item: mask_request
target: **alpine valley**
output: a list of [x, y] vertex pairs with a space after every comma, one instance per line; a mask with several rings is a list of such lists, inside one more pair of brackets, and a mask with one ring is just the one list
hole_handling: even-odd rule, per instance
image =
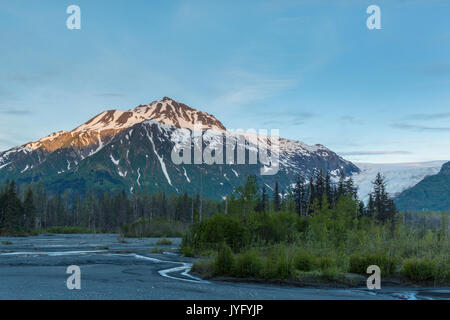
[[[167, 97], [162, 99], [127, 111], [111, 110], [103, 112], [71, 131], [61, 131], [53, 133], [39, 140], [22, 145], [0, 153], [0, 183], [14, 179], [18, 184], [42, 182], [50, 191], [60, 193], [69, 190], [83, 191], [94, 189], [111, 190], [124, 190], [130, 193], [145, 189], [155, 192], [201, 194], [205, 197], [218, 199], [232, 192], [236, 186], [242, 185], [249, 174], [256, 175], [260, 183], [265, 185], [270, 191], [274, 186], [275, 182], [279, 182], [280, 190], [284, 190], [295, 183], [299, 174], [307, 177], [321, 169], [329, 173], [336, 180], [342, 171], [348, 176], [358, 173], [360, 169], [324, 146], [319, 144], [311, 146], [301, 142], [280, 138], [279, 143], [279, 172], [275, 175], [261, 175], [261, 164], [185, 164], [177, 165], [171, 161], [171, 152], [175, 145], [181, 138], [190, 136], [195, 124], [202, 123], [203, 148], [211, 143], [224, 142], [226, 127], [212, 115], [195, 109]], [[247, 143], [244, 147], [247, 151], [254, 146]]]

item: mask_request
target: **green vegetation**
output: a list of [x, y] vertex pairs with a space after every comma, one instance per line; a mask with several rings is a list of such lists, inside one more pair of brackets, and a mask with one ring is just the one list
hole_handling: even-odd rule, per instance
[[[273, 187], [275, 191], [270, 200], [266, 187], [258, 187], [256, 177], [250, 175], [245, 184], [223, 201], [214, 201], [183, 195], [150, 194], [146, 192], [129, 196], [124, 192], [113, 193], [89, 191], [83, 195], [77, 194], [49, 195], [41, 185], [22, 186], [23, 191], [11, 181], [0, 190], [0, 235], [30, 235], [38, 232], [61, 233], [120, 232], [119, 243], [126, 237], [183, 237], [181, 249], [185, 256], [194, 257], [202, 256], [203, 260], [195, 263], [194, 270], [204, 275], [215, 276], [223, 275], [244, 278], [335, 281], [340, 282], [346, 273], [356, 273], [366, 275], [367, 266], [374, 264], [380, 267], [384, 276], [401, 276], [415, 282], [432, 282], [437, 285], [450, 283], [449, 274], [450, 268], [449, 213], [439, 212], [409, 212], [399, 213], [386, 191], [383, 176], [377, 175], [367, 206], [358, 200], [352, 179], [342, 176], [336, 185], [332, 185], [330, 176], [319, 171], [315, 176], [308, 179], [299, 178], [294, 188], [280, 191], [276, 181]], [[157, 245], [170, 245], [169, 240], [163, 239]], [[157, 247], [153, 252], [162, 252]]]
[[157, 245], [172, 245], [172, 241], [170, 239], [166, 239], [165, 237], [161, 239], [156, 242]]
[[402, 192], [396, 199], [396, 205], [403, 210], [415, 210], [419, 211], [424, 210], [433, 210], [437, 211], [444, 210], [450, 210], [450, 162], [448, 162], [442, 166], [441, 171], [437, 174], [426, 177], [413, 187]]
[[348, 272], [366, 275], [367, 266], [379, 265], [383, 276], [404, 276], [412, 282], [432, 281], [436, 284], [450, 284], [448, 275], [450, 268], [449, 253], [448, 212], [432, 216], [434, 222], [416, 225], [416, 219], [411, 219], [411, 214], [399, 214], [386, 192], [383, 178], [380, 174], [374, 182], [374, 190], [366, 207], [358, 200], [352, 180], [342, 178], [336, 187], [330, 186], [328, 178], [320, 178], [321, 173], [307, 184], [297, 183], [296, 189], [280, 192], [279, 199], [274, 196], [272, 201], [268, 200], [264, 189], [260, 191], [252, 177], [227, 200], [227, 211], [194, 224], [183, 238], [181, 250], [191, 256], [202, 256], [203, 260], [194, 266], [195, 271], [208, 276], [226, 276], [267, 279], [284, 279], [304, 281], [317, 280], [329, 282], [348, 282], [345, 276]]
[[163, 249], [157, 248], [159, 247], [155, 247], [149, 250], [150, 253], [159, 253], [157, 254], [163, 253]]
[[[121, 234], [125, 237], [131, 238], [154, 237], [182, 237], [188, 228], [187, 224], [182, 222], [168, 219], [161, 218], [149, 219], [141, 218], [132, 223], [124, 225], [121, 229]], [[165, 240], [167, 242], [171, 240]], [[165, 243], [170, 245], [171, 243]]]
[[450, 263], [449, 257], [447, 257], [446, 260], [433, 259], [429, 258], [413, 258], [409, 259], [404, 263], [403, 268], [403, 274], [410, 279], [417, 282], [429, 281], [438, 282], [450, 282], [450, 271], [449, 267]]
[[387, 275], [392, 275], [395, 271], [397, 263], [393, 257], [389, 257], [386, 253], [380, 252], [381, 253], [358, 254], [350, 256], [349, 265], [349, 271], [354, 273], [365, 274], [368, 266], [372, 265], [376, 265], [380, 267], [382, 274]]
[[87, 228], [74, 226], [54, 226], [48, 228], [43, 231], [43, 233], [48, 234], [86, 234], [93, 233], [93, 231]]
[[0, 192], [0, 236], [9, 235], [15, 236], [28, 235], [32, 233], [34, 229], [34, 224], [36, 209], [33, 203], [33, 194], [31, 189], [28, 187], [23, 195], [23, 200], [19, 198], [17, 190], [18, 189], [14, 182], [9, 182]]
[[45, 232], [50, 233], [121, 233], [125, 237], [181, 237], [185, 232], [188, 226], [199, 219], [209, 217], [216, 213], [219, 207], [223, 205], [220, 201], [203, 199], [198, 195], [194, 197], [187, 194], [171, 194], [167, 196], [163, 193], [159, 192], [151, 194], [148, 189], [130, 195], [125, 192], [106, 192], [100, 189], [86, 190], [83, 194], [71, 191], [67, 191], [62, 194], [53, 194], [40, 183], [17, 186], [13, 180], [0, 188], [0, 236], [13, 236], [37, 234]]
[[4, 245], [11, 245], [14, 244], [10, 241], [2, 241], [0, 242]]

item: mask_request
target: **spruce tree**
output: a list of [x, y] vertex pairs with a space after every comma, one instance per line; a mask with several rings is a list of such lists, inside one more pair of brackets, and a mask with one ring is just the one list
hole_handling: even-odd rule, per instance
[[279, 187], [278, 182], [275, 183], [274, 198], [274, 211], [276, 212], [280, 211], [281, 207], [281, 202], [280, 198]]
[[23, 221], [24, 229], [27, 231], [31, 231], [35, 226], [34, 227], [35, 221], [35, 213], [36, 209], [34, 203], [33, 197], [33, 193], [31, 188], [28, 188], [26, 191], [25, 197], [23, 205], [24, 214]]

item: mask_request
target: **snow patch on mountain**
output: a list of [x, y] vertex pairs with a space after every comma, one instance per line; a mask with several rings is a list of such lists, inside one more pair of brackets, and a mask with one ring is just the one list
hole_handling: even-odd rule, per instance
[[184, 172], [184, 176], [185, 176], [187, 181], [188, 181], [189, 184], [191, 181], [188, 176], [185, 168], [183, 167]]
[[112, 154], [110, 154], [110, 158], [111, 160], [116, 166], [119, 165], [120, 159], [118, 160], [115, 159]]
[[147, 137], [149, 140], [152, 146], [154, 154], [155, 154], [159, 161], [161, 166], [161, 168], [170, 186], [173, 186], [170, 178], [167, 171], [166, 166], [164, 162], [164, 159], [157, 153], [155, 145], [152, 136], [151, 138], [146, 128], [145, 130], [146, 130]]

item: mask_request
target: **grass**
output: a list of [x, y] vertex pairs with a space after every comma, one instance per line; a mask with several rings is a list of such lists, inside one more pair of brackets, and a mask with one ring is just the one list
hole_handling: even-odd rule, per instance
[[184, 246], [180, 249], [182, 250], [182, 254], [186, 257], [194, 257], [195, 255], [195, 253], [191, 246]]
[[155, 243], [158, 245], [171, 245], [174, 243], [169, 239], [164, 238], [159, 240]]
[[223, 244], [216, 253], [194, 264], [194, 271], [206, 276], [229, 276], [239, 278], [250, 278], [272, 280], [291, 280], [315, 283], [332, 283], [348, 285], [355, 285], [355, 280], [345, 274], [349, 272], [367, 276], [367, 267], [371, 265], [379, 265], [383, 276], [399, 276], [403, 275], [408, 279], [417, 283], [432, 281], [436, 284], [449, 284], [450, 277], [449, 259], [436, 258], [432, 259], [426, 258], [411, 258], [401, 261], [397, 258], [393, 258], [384, 253], [361, 253], [348, 256], [341, 256], [336, 252], [329, 256], [323, 255], [324, 251], [318, 251], [314, 253], [296, 245], [288, 246], [281, 244], [263, 248], [252, 248], [244, 250], [235, 255], [229, 246]]
[[55, 226], [47, 228], [42, 232], [45, 234], [87, 234], [94, 233], [90, 229], [82, 227], [70, 226]]
[[163, 253], [163, 249], [157, 248], [159, 247], [155, 247], [149, 250], [150, 253], [154, 253], [158, 254]]
[[296, 254], [294, 258], [294, 265], [297, 270], [302, 271], [312, 271], [317, 264], [317, 258], [305, 250], [303, 249], [299, 249]]
[[142, 218], [130, 224], [124, 225], [121, 229], [121, 235], [125, 237], [132, 238], [138, 238], [161, 237], [182, 237], [186, 232], [188, 225], [177, 221], [170, 220], [164, 219], [148, 219]]
[[363, 274], [367, 274], [367, 268], [371, 265], [375, 265], [379, 266], [382, 273], [382, 275], [391, 275], [395, 272], [397, 264], [396, 259], [393, 258], [384, 253], [373, 253], [371, 254], [356, 254], [351, 256], [349, 261], [350, 265], [349, 271], [354, 273]]
[[402, 269], [402, 273], [410, 280], [416, 282], [429, 282], [431, 281], [440, 283], [441, 282], [450, 282], [450, 276], [449, 261], [442, 261], [438, 259], [434, 259], [424, 258], [422, 259], [412, 258], [407, 260], [404, 264]]
[[[229, 239], [231, 234], [235, 237], [246, 235], [232, 229], [232, 233], [222, 229], [223, 236], [214, 238], [218, 227], [210, 223], [199, 226], [188, 236], [183, 239], [182, 246], [183, 253], [190, 256], [207, 256], [207, 262], [201, 262], [197, 269], [199, 273], [218, 276], [230, 276], [238, 278], [256, 278], [270, 280], [299, 280], [337, 283], [360, 282], [368, 277], [367, 268], [371, 265], [380, 266], [382, 278], [386, 276], [397, 278], [403, 282], [407, 280], [420, 284], [450, 285], [449, 226], [433, 217], [432, 223], [418, 225], [407, 222], [403, 224], [401, 219], [394, 224], [377, 224], [366, 219], [342, 221], [321, 215], [302, 219], [299, 228], [289, 241], [283, 240], [277, 236], [267, 241], [270, 229], [264, 225], [260, 216], [254, 221], [248, 220], [245, 226], [250, 230], [263, 230], [264, 239], [252, 232], [253, 238], [249, 240]], [[446, 213], [440, 218], [445, 222]], [[237, 247], [235, 243], [245, 243]], [[223, 244], [218, 243], [215, 239], [221, 240]]]
[[215, 258], [214, 263], [214, 274], [223, 275], [232, 275], [232, 273], [234, 266], [234, 255], [230, 247], [224, 243], [223, 243], [219, 249]]
[[237, 277], [241, 277], [245, 278], [249, 277], [258, 278], [263, 274], [264, 261], [256, 250], [252, 249], [240, 254], [236, 256], [235, 263], [233, 271], [233, 275]]

